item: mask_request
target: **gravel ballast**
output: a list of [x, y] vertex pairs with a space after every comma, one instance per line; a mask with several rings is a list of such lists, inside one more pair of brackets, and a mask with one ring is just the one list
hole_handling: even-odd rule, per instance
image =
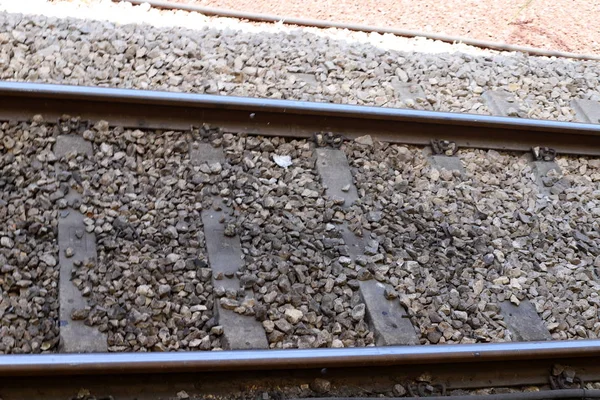
[[[372, 105], [489, 114], [480, 95], [486, 90], [504, 89], [515, 94], [517, 101], [525, 102], [524, 115], [535, 118], [562, 120], [573, 120], [574, 114], [569, 102], [575, 98], [598, 100], [599, 71], [595, 62], [527, 56], [523, 54], [495, 52], [425, 40], [336, 30], [302, 29], [274, 24], [254, 24], [184, 12], [161, 11], [147, 7], [106, 1], [86, 4], [75, 2], [40, 3], [39, 12], [47, 16], [16, 14], [31, 12], [17, 1], [6, 4], [0, 18], [0, 75], [2, 79], [175, 91]], [[426, 96], [404, 101], [399, 95], [403, 83], [421, 85]]]
[[[558, 161], [566, 173], [548, 196], [539, 190], [527, 155], [502, 154], [495, 151], [461, 150], [458, 154], [465, 168], [465, 174], [432, 168], [422, 149], [376, 143], [373, 148], [356, 144], [346, 147], [362, 199], [357, 209], [364, 214], [363, 226], [370, 231], [386, 261], [373, 267], [377, 278], [392, 285], [421, 333], [422, 343], [471, 343], [477, 341], [512, 341], [500, 314], [499, 302], [509, 301], [516, 305], [525, 300], [531, 300], [555, 339], [597, 338], [600, 331], [598, 316], [599, 290], [596, 263], [598, 239], [593, 216], [598, 209], [594, 186], [596, 160], [565, 158]], [[548, 178], [558, 181], [560, 176]]]
[[0, 354], [54, 352], [59, 341], [58, 330], [58, 279], [59, 275], [57, 233], [58, 218], [55, 203], [63, 197], [62, 184], [53, 169], [57, 159], [52, 152], [54, 140], [52, 129], [36, 122], [19, 124], [3, 122], [0, 126]]
[[77, 268], [73, 282], [88, 299], [89, 308], [80, 311], [80, 319], [108, 334], [109, 351], [139, 351], [206, 350], [220, 348], [220, 335], [222, 331], [213, 316], [213, 288], [211, 282], [212, 273], [206, 259], [201, 219], [203, 182], [195, 181], [200, 168], [190, 165], [188, 135], [182, 132], [126, 130], [119, 128], [109, 128], [106, 122], [100, 121], [93, 128], [83, 131], [83, 137], [94, 142], [95, 149], [93, 158], [86, 161], [81, 171], [83, 194], [80, 210], [85, 216], [86, 231], [96, 233], [98, 259], [96, 263], [84, 263]]
[[[247, 259], [240, 278], [246, 288], [254, 290], [257, 303], [252, 312], [263, 323], [271, 348], [353, 347], [373, 344], [374, 339], [365, 320], [365, 307], [360, 296], [355, 272], [349, 274], [338, 261], [341, 245], [334, 221], [335, 203], [324, 198], [324, 189], [316, 172], [312, 143], [305, 140], [288, 140], [276, 138], [239, 137], [226, 133], [224, 144], [230, 171], [227, 177], [231, 198], [238, 211], [236, 225]], [[287, 157], [292, 165], [279, 166], [277, 162]]]
[[[327, 195], [314, 166], [313, 144], [302, 140], [250, 137], [227, 133], [212, 139], [214, 145], [223, 145], [226, 161], [223, 165], [192, 165], [188, 156], [190, 133], [128, 130], [101, 123], [79, 133], [94, 143], [94, 157], [64, 158], [60, 163], [79, 175], [84, 196], [79, 210], [88, 217], [85, 228], [96, 233], [99, 259], [79, 264], [73, 281], [88, 300], [88, 307], [72, 315], [108, 334], [110, 351], [220, 350], [222, 329], [216, 323], [212, 305], [217, 301], [261, 321], [272, 348], [369, 346], [374, 342], [357, 288], [357, 280], [373, 278], [393, 286], [386, 295], [404, 305], [424, 344], [513, 340], [499, 312], [499, 302], [531, 301], [555, 339], [596, 338], [600, 333], [598, 271], [598, 162], [591, 158], [558, 158], [564, 175], [545, 177], [547, 183], [558, 182], [555, 190], [539, 190], [526, 155], [464, 149], [458, 152], [465, 168], [464, 174], [434, 170], [420, 148], [375, 143], [373, 147], [347, 142], [344, 146], [362, 200], [346, 210]], [[515, 94], [529, 117], [562, 120], [575, 118], [569, 103], [574, 98], [598, 100], [599, 71], [595, 63], [492, 52], [418, 39], [248, 23], [181, 12], [176, 13], [112, 3], [39, 3], [44, 16], [15, 14], [22, 7], [15, 2], [0, 14], [0, 79], [163, 90], [480, 113], [489, 113], [480, 96], [485, 90], [502, 88]], [[0, 353], [53, 351], [58, 343], [57, 300], [58, 258], [56, 241], [57, 209], [61, 209], [61, 181], [55, 175], [52, 148], [56, 131], [37, 116], [32, 124], [1, 126], [0, 257]], [[227, 234], [239, 235], [245, 256], [239, 280], [256, 294], [254, 301], [244, 302], [242, 293], [214, 291], [206, 257], [200, 212], [211, 204], [214, 195], [221, 196], [234, 211], [227, 221]], [[354, 266], [344, 252], [339, 227], [346, 220], [351, 230], [367, 236], [369, 259]], [[425, 95], [409, 102], [399, 98], [400, 87], [407, 83], [421, 86]]]
[[[360, 200], [350, 207], [328, 196], [315, 167], [315, 144], [305, 140], [255, 137], [202, 128], [199, 133], [111, 128], [104, 120], [77, 132], [94, 145], [93, 157], [69, 154], [58, 161], [51, 150], [59, 131], [38, 116], [29, 124], [3, 124], [2, 169], [4, 229], [1, 236], [3, 353], [53, 351], [57, 344], [57, 214], [65, 209], [63, 181], [73, 178], [82, 197], [78, 210], [85, 215], [85, 229], [96, 234], [98, 259], [77, 263], [72, 279], [89, 304], [71, 316], [108, 334], [109, 351], [220, 350], [222, 330], [213, 313], [215, 301], [262, 322], [271, 348], [353, 347], [374, 345], [374, 334], [368, 325], [358, 283], [372, 278], [390, 285], [384, 297], [401, 302], [424, 344], [515, 341], [500, 312], [500, 302], [531, 302], [554, 339], [596, 338], [600, 334], [598, 269], [600, 257], [597, 231], [599, 162], [586, 158], [558, 158], [563, 174], [551, 172], [541, 182], [549, 188], [539, 188], [528, 155], [464, 149], [458, 151], [465, 172], [433, 169], [425, 149], [360, 140], [342, 145], [352, 168]], [[206, 256], [200, 211], [214, 205], [214, 196], [220, 196], [232, 213], [220, 222], [226, 225], [225, 234], [240, 237], [245, 262], [238, 275], [242, 288], [254, 292], [254, 299], [247, 300], [244, 290], [230, 292], [212, 286], [224, 277], [214, 277]], [[195, 140], [206, 140], [223, 147], [225, 162], [192, 164], [188, 153]], [[353, 263], [341, 238], [342, 223], [366, 239], [365, 254]]]

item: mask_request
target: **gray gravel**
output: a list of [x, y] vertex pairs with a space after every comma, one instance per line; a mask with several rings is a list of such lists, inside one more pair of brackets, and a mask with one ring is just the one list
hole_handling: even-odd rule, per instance
[[467, 171], [462, 177], [445, 170], [439, 171], [430, 167], [422, 149], [376, 143], [373, 148], [352, 143], [346, 147], [362, 199], [357, 209], [364, 215], [362, 227], [369, 230], [386, 260], [374, 267], [375, 278], [392, 284], [421, 334], [422, 343], [468, 343], [478, 341], [510, 341], [511, 337], [499, 313], [498, 302], [509, 301], [517, 304], [526, 299], [531, 300], [555, 339], [596, 338], [600, 333], [598, 318], [598, 277], [594, 266], [597, 256], [598, 236], [593, 215], [598, 206], [593, 180], [598, 178], [595, 160], [560, 158], [559, 163], [565, 170], [563, 189], [547, 196], [538, 190], [526, 155], [501, 154], [494, 151], [462, 150], [458, 153]]
[[[238, 137], [226, 133], [224, 141], [230, 171], [227, 176], [231, 199], [236, 207], [236, 223], [246, 258], [246, 266], [240, 275], [245, 287], [254, 289], [257, 303], [252, 312], [263, 324], [272, 348], [350, 347], [372, 345], [374, 340], [365, 320], [364, 306], [359, 294], [355, 271], [346, 271], [338, 261], [341, 244], [334, 219], [334, 204], [323, 197], [324, 190], [314, 167], [313, 145], [305, 140], [287, 140], [276, 138]], [[275, 164], [276, 156], [289, 156], [293, 165], [286, 168]]]
[[[213, 296], [199, 215], [210, 195], [219, 194], [237, 210], [226, 223], [229, 235], [240, 235], [247, 262], [240, 278], [257, 293], [256, 304], [243, 304], [243, 310], [263, 322], [272, 347], [365, 346], [373, 342], [357, 292], [356, 280], [373, 278], [393, 284], [389, 298], [399, 296], [421, 334], [423, 344], [511, 340], [497, 311], [497, 302], [532, 300], [556, 339], [597, 337], [600, 332], [598, 317], [598, 195], [595, 187], [600, 175], [595, 159], [560, 158], [565, 188], [544, 197], [535, 186], [528, 163], [523, 156], [466, 150], [458, 152], [467, 169], [463, 178], [431, 169], [420, 149], [375, 144], [374, 149], [351, 143], [346, 148], [363, 201], [348, 211], [326, 201], [312, 162], [312, 148], [307, 142], [224, 136], [228, 164], [221, 170], [191, 166], [181, 133], [113, 130], [100, 123], [82, 135], [96, 144], [93, 160], [76, 160], [73, 169], [83, 167], [84, 197], [81, 211], [89, 216], [88, 229], [98, 236], [99, 262], [81, 264], [73, 280], [87, 297], [90, 307], [73, 315], [108, 333], [111, 351], [199, 349], [220, 348], [219, 332], [212, 315]], [[165, 90], [482, 113], [490, 113], [480, 97], [484, 90], [502, 88], [526, 103], [521, 112], [533, 118], [572, 120], [571, 98], [600, 99], [597, 63], [492, 52], [422, 40], [330, 30], [302, 29], [167, 12], [109, 2], [43, 4], [38, 11], [46, 16], [16, 14], [24, 5], [11, 1], [0, 14], [0, 79]], [[21, 129], [4, 124], [0, 133], [2, 181], [0, 216], [1, 352], [50, 352], [57, 344], [56, 264], [56, 210], [67, 206], [54, 194], [60, 185], [52, 175], [51, 135], [42, 128]], [[337, 224], [346, 218], [354, 232], [371, 231], [368, 257], [354, 275], [344, 272]], [[425, 96], [405, 102], [399, 95], [403, 83], [422, 85]], [[237, 309], [238, 293], [216, 293], [220, 301]], [[290, 155], [294, 164], [286, 169], [275, 164], [273, 155]], [[90, 19], [55, 18], [67, 15]]]
[[[96, 233], [99, 259], [76, 263], [73, 281], [89, 303], [71, 316], [108, 333], [110, 351], [220, 350], [222, 328], [216, 324], [212, 311], [214, 302], [262, 321], [272, 348], [348, 347], [373, 345], [374, 338], [365, 320], [365, 307], [358, 293], [358, 280], [375, 279], [392, 285], [385, 294], [388, 299], [399, 298], [420, 334], [422, 343], [464, 343], [513, 340], [499, 312], [498, 303], [531, 300], [555, 339], [596, 338], [600, 334], [598, 270], [600, 257], [596, 218], [600, 212], [597, 182], [600, 178], [600, 161], [584, 158], [558, 158], [563, 175], [549, 175], [545, 180], [559, 183], [548, 193], [537, 188], [527, 155], [502, 154], [494, 151], [460, 150], [465, 175], [431, 168], [424, 149], [366, 141], [346, 143], [343, 147], [351, 164], [361, 200], [347, 210], [326, 197], [314, 164], [313, 144], [306, 141], [212, 133], [212, 145], [224, 145], [225, 163], [192, 165], [189, 156], [190, 140], [200, 140], [189, 132], [142, 131], [111, 128], [103, 121], [80, 133], [95, 145], [92, 158], [80, 156], [56, 160], [50, 149], [58, 132], [53, 125], [2, 124], [2, 193], [0, 213], [4, 228], [0, 233], [2, 352], [52, 351], [57, 343], [57, 281], [56, 210], [62, 209], [61, 182], [53, 172], [57, 162], [80, 182], [86, 230]], [[244, 287], [255, 292], [255, 300], [243, 301], [243, 292], [213, 290], [199, 211], [213, 205], [213, 195], [219, 195], [234, 212], [222, 221], [230, 235], [240, 236], [246, 264], [238, 275]], [[345, 251], [338, 229], [345, 220], [353, 231], [367, 235], [365, 255], [352, 264]]]
[[547, 239], [540, 247], [545, 257], [540, 259], [539, 269], [544, 280], [538, 280], [539, 289], [532, 295], [543, 314], [555, 339], [586, 338], [596, 338], [600, 336], [599, 308], [600, 304], [600, 238], [597, 219], [600, 214], [598, 183], [600, 179], [600, 162], [596, 159], [590, 159], [565, 157], [558, 161], [564, 174], [563, 179], [567, 188], [560, 194], [552, 196], [546, 201], [538, 201], [536, 205], [541, 213], [539, 228]]
[[[30, 11], [25, 4], [9, 1], [0, 17], [0, 75], [1, 79], [162, 90], [373, 105], [489, 114], [481, 98], [481, 92], [491, 89], [503, 89], [514, 93], [518, 100], [526, 103], [521, 114], [544, 119], [573, 120], [574, 113], [568, 104], [572, 98], [600, 99], [598, 63], [502, 53], [424, 40], [335, 30], [302, 29], [270, 24], [253, 24], [183, 12], [175, 13], [126, 4], [87, 2], [83, 5], [76, 1], [41, 4], [38, 12], [47, 16], [15, 14]], [[403, 83], [423, 86], [424, 96], [404, 101], [399, 94]], [[88, 20], [54, 17], [74, 16]]]
[[0, 128], [0, 354], [53, 352], [58, 344], [58, 275], [57, 214], [52, 197], [59, 190], [61, 183], [56, 178], [54, 171], [55, 158], [52, 152], [53, 139], [52, 132], [46, 126], [35, 123], [1, 123]]
[[206, 260], [200, 215], [204, 184], [195, 180], [201, 169], [191, 165], [188, 153], [188, 134], [180, 132], [144, 132], [137, 130], [109, 129], [106, 123], [101, 121], [82, 135], [93, 140], [95, 148], [93, 159], [84, 160], [80, 178], [84, 189], [80, 211], [88, 217], [85, 221], [87, 230], [96, 232], [98, 255], [98, 263], [82, 263], [78, 267], [73, 282], [88, 299], [89, 309], [80, 310], [82, 320], [108, 334], [109, 351], [130, 351], [207, 350], [220, 348], [220, 335], [222, 331], [213, 318], [213, 290], [211, 282], [211, 272]]

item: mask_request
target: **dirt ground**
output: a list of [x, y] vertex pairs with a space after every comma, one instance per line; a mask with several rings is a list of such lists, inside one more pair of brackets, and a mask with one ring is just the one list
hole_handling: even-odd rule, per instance
[[594, 0], [379, 0], [257, 0], [250, 1], [236, 0], [176, 0], [211, 7], [295, 17], [323, 19], [344, 22], [349, 22], [465, 37], [483, 40], [536, 47], [553, 50], [592, 54], [600, 54], [600, 1]]

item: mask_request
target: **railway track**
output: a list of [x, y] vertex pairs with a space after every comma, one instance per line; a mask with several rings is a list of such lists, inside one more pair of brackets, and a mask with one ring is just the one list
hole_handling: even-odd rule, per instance
[[[289, 398], [331, 394], [341, 396], [350, 385], [360, 394], [393, 394], [395, 385], [412, 388], [415, 395], [484, 387], [534, 385], [576, 390], [543, 395], [599, 397], [595, 391], [582, 392], [583, 382], [598, 381], [598, 331], [595, 211], [596, 194], [580, 177], [595, 168], [589, 160], [600, 153], [599, 125], [288, 101], [2, 82], [0, 86], [0, 117], [2, 124], [2, 273], [2, 352], [13, 354], [0, 357], [2, 399], [86, 397], [145, 398], [228, 394], [233, 380], [241, 399], [250, 388]], [[535, 202], [579, 201], [588, 218], [566, 226], [575, 214]], [[493, 190], [509, 192], [491, 203], [504, 223], [484, 208]], [[529, 250], [530, 243], [544, 250], [546, 258]], [[510, 253], [501, 230], [510, 230]], [[504, 170], [518, 170], [523, 182]], [[477, 167], [474, 156], [488, 159]], [[558, 234], [567, 229], [568, 240]]]

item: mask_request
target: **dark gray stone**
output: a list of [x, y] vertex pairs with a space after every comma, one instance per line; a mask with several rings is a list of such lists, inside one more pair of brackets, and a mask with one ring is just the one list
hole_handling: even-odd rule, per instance
[[86, 140], [82, 136], [76, 135], [61, 135], [57, 137], [57, 139], [54, 148], [54, 153], [57, 158], [60, 158], [71, 152], [75, 152], [79, 154], [86, 154], [91, 156], [93, 154], [93, 150], [92, 143]]
[[558, 180], [550, 186], [546, 183], [548, 183], [547, 175], [550, 171], [554, 170], [560, 173], [561, 171], [560, 167], [553, 161], [532, 161], [533, 170], [537, 186], [540, 192], [547, 195], [551, 194], [554, 188], [559, 189], [567, 184], [566, 183], [563, 178]]
[[312, 86], [317, 86], [318, 82], [315, 75], [314, 74], [304, 73], [290, 73], [292, 74], [289, 74], [294, 76], [299, 80], [308, 84]]
[[465, 172], [464, 167], [459, 157], [455, 156], [435, 155], [431, 155], [429, 158], [432, 166], [438, 170], [445, 169], [449, 171], [459, 171], [462, 175]]
[[199, 165], [205, 163], [213, 164], [217, 162], [222, 163], [225, 159], [222, 148], [213, 147], [210, 143], [198, 142], [190, 147], [190, 160], [193, 165]]
[[350, 258], [354, 261], [360, 256], [364, 254], [365, 242], [364, 237], [360, 237], [356, 235], [350, 230], [346, 224], [343, 224], [340, 228], [341, 234], [342, 232], [342, 237], [348, 249], [348, 254]]
[[262, 325], [252, 317], [245, 316], [238, 314], [233, 311], [225, 309], [221, 307], [215, 307], [217, 319], [219, 324], [223, 329], [222, 340], [222, 344], [225, 349], [237, 350], [260, 349], [268, 348], [268, 341]]
[[536, 311], [532, 303], [528, 301], [523, 301], [517, 306], [508, 301], [500, 303], [501, 312], [508, 327], [514, 338], [518, 341], [539, 341], [552, 340], [552, 336], [546, 327], [543, 320]]
[[397, 299], [392, 300], [388, 300], [384, 298], [385, 285], [375, 280], [369, 280], [367, 281], [359, 281], [360, 292], [366, 306], [367, 318], [376, 336], [376, 345], [380, 346], [399, 345], [415, 345], [419, 344], [419, 339], [411, 322], [407, 317], [407, 314]]
[[[242, 265], [243, 261], [243, 255], [240, 240], [238, 236], [225, 236], [226, 224], [219, 221], [228, 211], [220, 199], [216, 199], [221, 205], [219, 212], [213, 209], [215, 208], [204, 209], [201, 214], [205, 235], [205, 239], [209, 263], [214, 276], [235, 274]], [[239, 280], [235, 277], [221, 280], [215, 285], [223, 286], [226, 289], [235, 289], [239, 288]]]
[[[426, 95], [423, 89], [420, 85], [414, 83], [410, 83], [392, 82], [391, 85], [395, 90], [398, 98], [402, 100], [406, 103], [408, 99], [410, 101], [416, 102], [417, 98], [425, 99]], [[432, 107], [429, 103], [423, 103], [424, 108], [429, 109]]]

